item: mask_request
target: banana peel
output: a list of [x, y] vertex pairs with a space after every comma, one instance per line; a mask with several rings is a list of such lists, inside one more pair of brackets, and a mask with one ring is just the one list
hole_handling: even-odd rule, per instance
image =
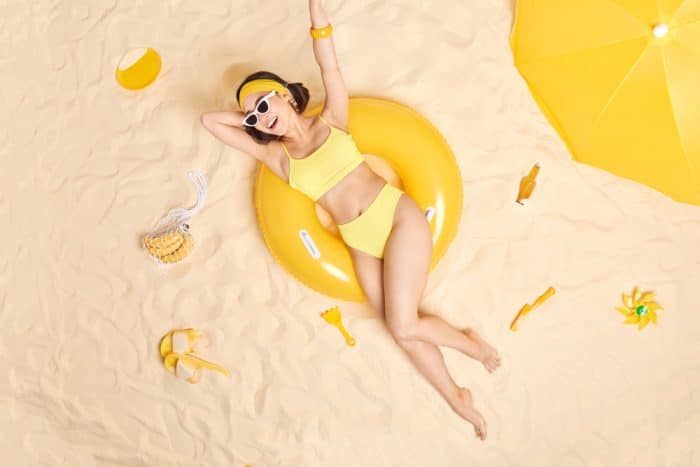
[[194, 353], [199, 349], [207, 344], [208, 340], [205, 336], [203, 332], [193, 328], [187, 328], [185, 329], [179, 329], [171, 331], [162, 337], [159, 348], [161, 357], [164, 358], [171, 353], [186, 353], [190, 354]]
[[230, 377], [230, 372], [225, 367], [198, 357], [194, 353], [209, 342], [202, 331], [192, 328], [171, 330], [160, 339], [159, 350], [160, 354], [163, 359], [163, 364], [168, 371], [174, 373], [178, 378], [183, 379], [191, 384], [195, 384], [199, 382], [201, 375], [201, 370], [206, 369], [217, 372], [227, 377]]
[[230, 372], [225, 368], [217, 364], [200, 358], [193, 355], [186, 354], [170, 353], [164, 358], [164, 365], [167, 370], [176, 374], [179, 378], [184, 379], [191, 384], [195, 384], [199, 382], [201, 370], [206, 369], [217, 372], [227, 377], [230, 377]]

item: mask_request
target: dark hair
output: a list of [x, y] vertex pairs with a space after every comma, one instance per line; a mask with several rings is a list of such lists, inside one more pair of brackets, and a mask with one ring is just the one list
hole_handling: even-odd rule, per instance
[[[236, 96], [237, 103], [240, 97], [240, 91], [245, 84], [251, 81], [259, 79], [268, 79], [276, 81], [286, 87], [290, 93], [295, 103], [293, 107], [296, 112], [300, 114], [305, 110], [309, 102], [310, 94], [307, 88], [301, 83], [289, 83], [276, 74], [266, 71], [258, 71], [246, 77], [237, 89]], [[269, 134], [252, 127], [245, 126], [244, 129], [250, 135], [259, 143], [265, 144], [275, 140], [279, 140], [281, 136]]]

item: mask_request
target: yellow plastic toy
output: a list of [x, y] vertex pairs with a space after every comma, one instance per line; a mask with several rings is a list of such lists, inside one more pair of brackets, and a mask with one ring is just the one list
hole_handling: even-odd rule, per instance
[[337, 306], [322, 313], [321, 312], [321, 316], [325, 321], [334, 326], [339, 330], [344, 337], [348, 346], [355, 346], [355, 340], [347, 331], [344, 326], [342, 322], [342, 316]]
[[698, 55], [700, 4], [697, 0], [658, 1], [654, 0], [599, 1], [565, 0], [517, 0], [511, 40], [514, 61], [540, 108], [567, 145], [575, 159], [647, 185], [683, 202], [700, 205], [700, 134], [698, 130], [700, 95]]
[[530, 197], [536, 185], [536, 180], [535, 180], [540, 168], [540, 164], [535, 164], [527, 175], [521, 179], [519, 187], [519, 192], [517, 196], [516, 203], [523, 205], [522, 201]]
[[161, 59], [159, 54], [152, 48], [139, 48], [126, 53], [122, 58], [116, 70], [116, 78], [119, 84], [123, 87], [130, 90], [136, 90], [144, 88], [154, 81], [158, 75], [161, 69]]
[[513, 320], [510, 326], [511, 331], [518, 331], [518, 324], [519, 320], [531, 311], [538, 307], [555, 294], [555, 290], [553, 287], [549, 287], [542, 295], [538, 297], [532, 305], [526, 304], [522, 307], [516, 316]]
[[183, 379], [192, 384], [198, 383], [200, 377], [201, 369], [207, 369], [218, 372], [227, 377], [231, 375], [227, 369], [215, 363], [207, 361], [192, 354], [199, 350], [209, 342], [203, 332], [192, 328], [172, 330], [162, 337], [159, 346], [160, 355], [163, 359], [163, 364], [167, 370], [176, 374], [179, 378]]
[[624, 324], [637, 324], [639, 330], [643, 329], [650, 322], [656, 325], [658, 319], [656, 311], [663, 309], [659, 304], [654, 301], [654, 293], [650, 291], [640, 292], [636, 286], [630, 295], [623, 293], [622, 298], [623, 307], [615, 307], [626, 318]]
[[[462, 183], [454, 155], [450, 147], [435, 127], [417, 112], [407, 107], [390, 101], [371, 98], [351, 98], [350, 103], [349, 130], [362, 153], [377, 155], [390, 164], [402, 182], [404, 191], [413, 198], [425, 213], [429, 221], [434, 245], [431, 269], [438, 263], [456, 234], [462, 211]], [[298, 280], [318, 292], [346, 301], [364, 301], [365, 297], [356, 279], [349, 252], [337, 233], [327, 230], [319, 220], [313, 201], [289, 187], [285, 182], [261, 165], [255, 184], [255, 203], [259, 224], [267, 246], [278, 263]], [[313, 114], [320, 112], [319, 106], [309, 112]]]

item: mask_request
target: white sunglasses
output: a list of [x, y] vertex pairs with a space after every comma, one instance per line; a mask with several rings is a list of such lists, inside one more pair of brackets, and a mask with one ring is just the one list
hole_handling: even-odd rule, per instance
[[268, 112], [270, 109], [269, 99], [276, 94], [276, 91], [272, 91], [260, 99], [253, 110], [245, 115], [242, 124], [249, 127], [254, 127], [258, 124], [259, 119], [258, 115], [262, 115]]

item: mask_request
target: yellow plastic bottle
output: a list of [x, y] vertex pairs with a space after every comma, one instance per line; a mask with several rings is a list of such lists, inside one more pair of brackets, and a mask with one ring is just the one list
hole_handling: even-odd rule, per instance
[[539, 163], [536, 163], [532, 168], [527, 176], [523, 177], [520, 182], [518, 197], [517, 196], [516, 202], [523, 205], [522, 201], [529, 198], [534, 189], [536, 185], [535, 179], [539, 171], [540, 167]]

